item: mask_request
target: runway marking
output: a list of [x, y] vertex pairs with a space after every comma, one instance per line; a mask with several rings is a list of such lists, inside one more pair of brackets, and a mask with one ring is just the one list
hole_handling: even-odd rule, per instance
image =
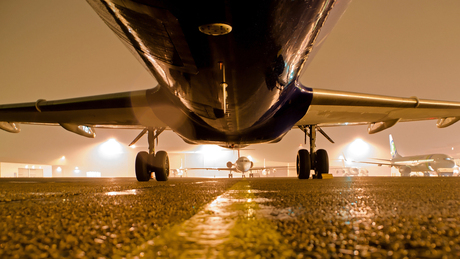
[[[244, 258], [259, 255], [266, 257], [291, 257], [296, 255], [292, 249], [272, 224], [270, 220], [266, 219], [268, 209], [267, 205], [259, 214], [260, 204], [270, 200], [255, 197], [256, 190], [251, 190], [248, 181], [244, 179], [234, 185], [230, 190], [219, 196], [191, 218], [164, 231], [159, 236], [147, 241], [126, 257], [165, 258], [227, 258], [232, 257]], [[251, 249], [246, 248], [251, 245]]]

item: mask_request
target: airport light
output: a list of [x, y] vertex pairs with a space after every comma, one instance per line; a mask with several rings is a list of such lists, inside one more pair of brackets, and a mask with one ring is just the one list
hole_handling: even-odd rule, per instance
[[117, 141], [113, 138], [111, 138], [99, 146], [98, 150], [101, 157], [108, 159], [116, 158], [123, 153], [123, 146]]
[[77, 167], [75, 167], [74, 172], [73, 170], [74, 174], [78, 174], [77, 175], [81, 172], [79, 168]]
[[205, 158], [209, 160], [213, 160], [218, 159], [222, 157], [222, 151], [226, 151], [225, 149], [216, 145], [203, 145], [198, 149], [197, 153], [200, 153], [204, 155]]
[[371, 149], [371, 145], [366, 142], [360, 138], [356, 138], [352, 143], [347, 146], [345, 152], [346, 150], [347, 157], [349, 157], [354, 160], [365, 159], [370, 157]]

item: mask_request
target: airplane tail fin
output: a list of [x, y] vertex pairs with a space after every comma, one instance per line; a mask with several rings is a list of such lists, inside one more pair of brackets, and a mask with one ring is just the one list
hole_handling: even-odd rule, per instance
[[389, 136], [390, 143], [391, 155], [392, 159], [397, 158], [402, 156], [398, 154], [394, 141], [391, 134]]

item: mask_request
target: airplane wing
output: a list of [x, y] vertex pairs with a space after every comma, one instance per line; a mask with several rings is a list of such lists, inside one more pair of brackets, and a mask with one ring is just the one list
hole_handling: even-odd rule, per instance
[[206, 167], [202, 168], [184, 168], [184, 170], [208, 170], [225, 171], [236, 171], [236, 168], [220, 167]]
[[268, 166], [264, 167], [252, 167], [250, 170], [252, 171], [268, 169], [268, 170], [273, 169], [280, 169], [295, 168], [295, 166]]
[[[236, 168], [232, 167], [233, 168], [223, 167], [205, 167], [201, 168], [183, 168], [180, 170], [209, 170], [226, 171], [237, 171]], [[267, 167], [253, 167], [248, 170], [251, 171], [268, 169], [285, 169], [289, 167], [285, 166], [269, 166]]]
[[[154, 94], [154, 90], [143, 90], [103, 95], [53, 101], [39, 100], [35, 102], [27, 103], [12, 104], [0, 105], [0, 128], [10, 132], [19, 132], [18, 124], [60, 125], [69, 130], [81, 135], [89, 137], [94, 137], [89, 131], [95, 131], [91, 128], [137, 128], [142, 129], [146, 127], [167, 127], [153, 112], [149, 107], [147, 100], [147, 94]], [[85, 127], [83, 131], [76, 132], [76, 127], [83, 126]]]
[[385, 166], [396, 166], [396, 164], [389, 162], [379, 162], [363, 161], [350, 161], [354, 163], [367, 164], [371, 164], [380, 166], [384, 165]]
[[295, 126], [308, 125], [328, 126], [351, 125], [362, 125], [369, 124], [368, 132], [372, 134], [390, 127], [401, 121], [407, 121], [428, 120], [437, 119], [437, 128], [443, 128], [449, 126], [460, 120], [460, 102], [439, 101], [419, 99], [416, 97], [405, 98], [337, 91], [318, 89], [312, 89], [312, 98], [310, 107], [304, 117], [297, 122]]
[[434, 159], [430, 159], [426, 160], [421, 160], [410, 162], [406, 162], [400, 161], [402, 162], [396, 162], [386, 161], [382, 160], [382, 162], [364, 161], [351, 161], [355, 163], [372, 164], [380, 166], [393, 166], [397, 167], [406, 166], [417, 166], [428, 162], [432, 162], [433, 160]]

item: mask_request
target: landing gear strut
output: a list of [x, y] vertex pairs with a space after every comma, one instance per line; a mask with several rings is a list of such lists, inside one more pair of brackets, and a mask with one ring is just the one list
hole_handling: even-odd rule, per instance
[[310, 176], [310, 170], [314, 169], [315, 173], [313, 176], [314, 179], [322, 179], [322, 174], [329, 174], [329, 164], [328, 155], [325, 149], [320, 149], [316, 150], [316, 132], [317, 130], [322, 134], [330, 141], [334, 143], [326, 134], [325, 132], [315, 125], [310, 125], [306, 126], [298, 126], [305, 134], [305, 144], [308, 136], [309, 137], [310, 147], [310, 153], [307, 149], [302, 149], [298, 151], [296, 164], [297, 174], [299, 179], [308, 179]]
[[136, 157], [135, 164], [136, 177], [138, 181], [149, 181], [151, 177], [152, 172], [155, 173], [155, 179], [158, 181], [167, 181], [169, 176], [169, 158], [166, 151], [158, 151], [155, 155], [155, 143], [158, 139], [158, 136], [163, 132], [165, 128], [149, 128], [143, 130], [130, 145], [134, 144], [146, 133], [148, 133], [149, 152], [142, 151], [138, 153]]

